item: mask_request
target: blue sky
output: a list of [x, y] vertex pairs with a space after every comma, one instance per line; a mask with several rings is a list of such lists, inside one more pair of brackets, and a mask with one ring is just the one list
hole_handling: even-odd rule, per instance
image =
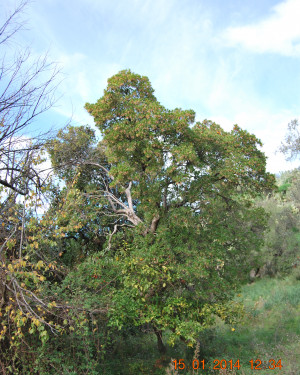
[[[38, 56], [48, 51], [49, 59], [58, 62], [65, 78], [59, 88], [60, 97], [55, 108], [43, 120], [43, 127], [63, 126], [72, 115], [73, 123], [93, 125], [93, 120], [86, 112], [83, 107], [86, 102], [94, 102], [102, 95], [109, 77], [123, 69], [130, 69], [136, 73], [148, 76], [155, 91], [157, 99], [167, 108], [193, 109], [197, 115], [197, 120], [210, 119], [218, 123], [228, 131], [236, 123], [259, 137], [264, 143], [263, 149], [268, 157], [268, 171], [276, 172], [298, 166], [299, 162], [287, 163], [282, 155], [274, 154], [284, 137], [288, 122], [300, 115], [300, 0], [210, 0], [36, 0], [26, 8], [27, 30], [16, 36], [19, 47], [30, 46], [33, 56]], [[4, 8], [6, 12], [13, 8], [16, 0], [6, 0]]]

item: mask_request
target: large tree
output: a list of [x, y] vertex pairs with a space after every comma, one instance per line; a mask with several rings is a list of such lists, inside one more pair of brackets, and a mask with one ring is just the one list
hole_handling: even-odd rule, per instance
[[[73, 190], [82, 175], [91, 167], [98, 171], [98, 183], [93, 182], [93, 192], [88, 188], [93, 180], [86, 179], [86, 189], [77, 185], [77, 193], [98, 200], [98, 205], [106, 218], [107, 240], [96, 257], [82, 264], [80, 269], [70, 274], [66, 282], [77, 291], [80, 277], [74, 277], [74, 273], [92, 273], [98, 281], [93, 281], [96, 289], [109, 279], [109, 283], [98, 295], [98, 303], [109, 303], [109, 325], [122, 329], [132, 326], [151, 326], [157, 337], [159, 351], [165, 351], [162, 335], [165, 330], [171, 332], [170, 343], [178, 336], [191, 345], [195, 342], [198, 332], [211, 324], [213, 316], [218, 315], [230, 322], [234, 315], [234, 307], [227, 304], [239, 284], [244, 280], [250, 267], [249, 256], [252, 250], [257, 250], [262, 242], [262, 233], [265, 223], [263, 210], [253, 206], [253, 198], [261, 193], [273, 189], [274, 177], [265, 171], [266, 158], [259, 148], [261, 142], [253, 135], [235, 125], [232, 131], [227, 132], [211, 121], [195, 122], [195, 113], [190, 110], [167, 110], [157, 100], [148, 78], [125, 70], [110, 78], [103, 96], [94, 104], [85, 105], [104, 137], [98, 146], [99, 157], [96, 152], [83, 153], [74, 149], [73, 156], [59, 161], [67, 174], [71, 172], [70, 163], [77, 167], [77, 176], [72, 185]], [[57, 149], [61, 151], [60, 155], [68, 155], [68, 140], [72, 138], [71, 133], [63, 136], [52, 144], [52, 159], [59, 170]], [[85, 144], [81, 133], [79, 144]]]

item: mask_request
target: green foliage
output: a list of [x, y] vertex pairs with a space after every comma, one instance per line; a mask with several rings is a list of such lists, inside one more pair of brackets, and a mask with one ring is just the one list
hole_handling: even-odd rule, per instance
[[265, 173], [265, 156], [256, 147], [261, 143], [256, 137], [242, 130], [237, 125], [230, 133], [224, 131], [220, 126], [208, 121], [194, 124], [195, 113], [191, 111], [184, 111], [180, 109], [167, 110], [161, 106], [153, 95], [153, 91], [147, 78], [139, 76], [128, 71], [123, 71], [108, 80], [108, 87], [103, 96], [96, 104], [86, 104], [87, 110], [94, 116], [95, 122], [104, 135], [104, 142], [108, 159], [112, 166], [111, 173], [114, 177], [114, 185], [127, 183], [131, 180], [136, 182], [134, 186], [134, 197], [140, 201], [141, 207], [149, 211], [150, 207], [154, 210], [164, 191], [175, 200], [179, 198], [188, 202], [194, 201], [196, 192], [201, 196], [201, 201], [210, 198], [219, 188], [219, 195], [228, 192], [238, 187], [244, 193], [255, 194], [273, 184], [273, 177]]
[[93, 130], [86, 126], [77, 127], [69, 126], [66, 129], [60, 130], [57, 134], [56, 138], [48, 142], [47, 150], [51, 158], [52, 165], [56, 173], [60, 178], [65, 179], [67, 183], [72, 183], [78, 171], [77, 169], [78, 163], [84, 162], [89, 156], [95, 142], [95, 135]]
[[278, 187], [278, 192], [281, 193], [286, 194], [286, 193], [288, 189], [291, 185], [288, 181], [285, 181], [283, 184]]
[[294, 268], [299, 266], [300, 256], [300, 238], [299, 234], [300, 228], [299, 194], [300, 182], [300, 178], [299, 169], [284, 173], [278, 177], [278, 192], [267, 196], [262, 200], [258, 204], [264, 208], [269, 213], [268, 230], [265, 235], [265, 244], [262, 253], [262, 261], [265, 265], [264, 272], [270, 275], [280, 274], [283, 275], [289, 274]]

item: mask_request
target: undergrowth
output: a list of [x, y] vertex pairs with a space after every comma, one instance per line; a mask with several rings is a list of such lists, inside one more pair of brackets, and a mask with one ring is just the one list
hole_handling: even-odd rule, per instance
[[[227, 326], [220, 321], [212, 328], [205, 331], [199, 339], [200, 345], [197, 349], [198, 359], [205, 359], [205, 371], [187, 370], [174, 370], [174, 363], [170, 362], [165, 371], [166, 375], [174, 374], [178, 375], [183, 374], [190, 375], [194, 374], [249, 375], [257, 372], [261, 375], [271, 374], [292, 375], [298, 375], [300, 366], [300, 283], [296, 274], [284, 279], [274, 279], [266, 278], [245, 286], [238, 298], [245, 306], [245, 315], [241, 322], [234, 327]], [[221, 360], [227, 360], [221, 363], [226, 369], [212, 371], [213, 366], [219, 365]], [[259, 372], [254, 369], [259, 362], [254, 363], [258, 358], [261, 362]], [[239, 360], [240, 368], [229, 368]], [[272, 358], [277, 366], [276, 368], [267, 368], [275, 366]], [[185, 363], [192, 363], [190, 358]], [[188, 357], [188, 352], [184, 354]], [[253, 368], [251, 369], [251, 359]]]

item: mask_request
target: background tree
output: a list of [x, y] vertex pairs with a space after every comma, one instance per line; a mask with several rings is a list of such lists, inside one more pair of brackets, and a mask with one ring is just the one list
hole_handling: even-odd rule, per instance
[[260, 263], [259, 276], [267, 275], [271, 276], [280, 275], [289, 275], [293, 270], [299, 266], [300, 254], [300, 237], [299, 233], [300, 227], [300, 195], [299, 197], [300, 180], [299, 169], [294, 170], [282, 173], [277, 178], [278, 189], [273, 194], [269, 195], [258, 201], [258, 205], [262, 206], [269, 214], [268, 225], [268, 229], [265, 233], [265, 241], [262, 251], [262, 256]]
[[[285, 275], [290, 273], [299, 264], [299, 200], [299, 170], [297, 169], [282, 173], [277, 176], [277, 182], [278, 188], [270, 195], [268, 194], [258, 201], [258, 205], [262, 206], [269, 213], [268, 230], [265, 234], [265, 244], [263, 248], [263, 256], [259, 267], [257, 270], [257, 276], [272, 275]], [[288, 161], [299, 157], [300, 145], [300, 136], [298, 128], [299, 124], [297, 119], [293, 119], [288, 125], [288, 131], [279, 149], [286, 157]]]
[[287, 160], [291, 160], [299, 156], [300, 148], [300, 134], [298, 128], [299, 124], [297, 119], [293, 119], [288, 125], [288, 131], [285, 137], [285, 141], [281, 143], [279, 150], [280, 151], [286, 155], [287, 159]]

